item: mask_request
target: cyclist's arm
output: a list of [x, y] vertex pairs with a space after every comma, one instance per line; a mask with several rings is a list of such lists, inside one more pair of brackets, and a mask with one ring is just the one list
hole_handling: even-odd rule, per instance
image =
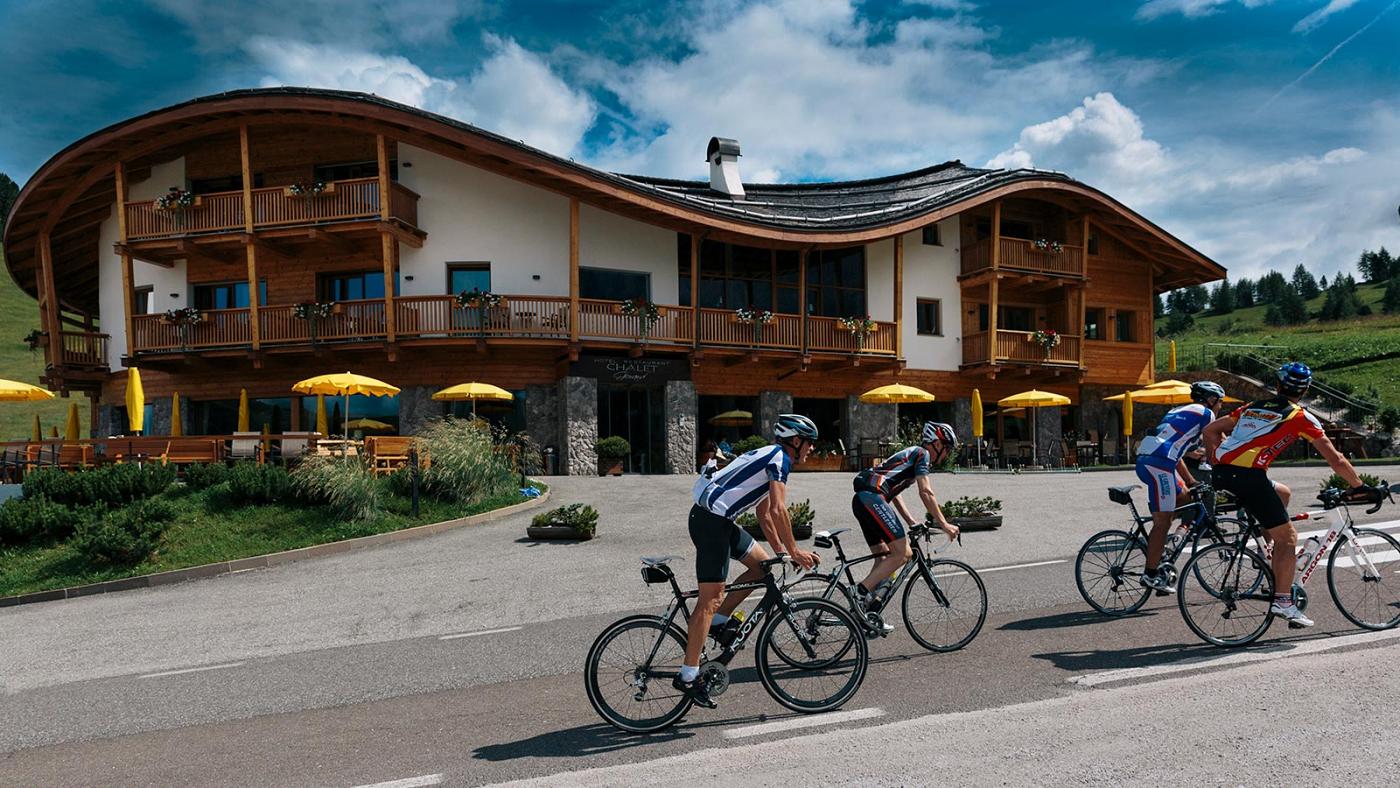
[[948, 522], [941, 510], [927, 475], [917, 476], [916, 483], [918, 493], [929, 515], [938, 523], [940, 528], [951, 538], [955, 538], [960, 531], [958, 527]]
[[1184, 460], [1179, 460], [1177, 467], [1177, 472], [1185, 484], [1189, 487], [1196, 485], [1196, 481], [1189, 471], [1189, 468]]
[[797, 548], [786, 506], [786, 484], [775, 480], [769, 480], [769, 493], [765, 500], [768, 505], [768, 515], [772, 528], [772, 533], [767, 533], [771, 544], [775, 546], [782, 545], [789, 555], [796, 555]]
[[1206, 451], [1206, 461], [1213, 462], [1218, 448], [1223, 441], [1226, 435], [1230, 433], [1236, 425], [1238, 418], [1233, 416], [1227, 416], [1215, 420], [1202, 430], [1202, 444]]
[[907, 525], [913, 525], [916, 521], [906, 505], [903, 501], [901, 496], [895, 496], [891, 502], [894, 507]]
[[1336, 448], [1329, 438], [1325, 434], [1320, 437], [1312, 439], [1312, 443], [1322, 457], [1335, 472], [1352, 488], [1362, 486], [1362, 481], [1354, 467]]
[[774, 498], [770, 490], [770, 495], [766, 497], [756, 506], [755, 513], [765, 537], [769, 544], [774, 546], [775, 551], [779, 549], [777, 546], [787, 544], [780, 539], [780, 531], [770, 506]]

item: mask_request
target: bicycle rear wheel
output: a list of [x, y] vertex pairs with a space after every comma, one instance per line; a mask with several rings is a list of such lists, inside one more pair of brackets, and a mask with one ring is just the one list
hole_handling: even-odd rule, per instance
[[[1219, 518], [1215, 532], [1204, 531], [1198, 532], [1193, 542], [1192, 554], [1193, 556], [1212, 544], [1231, 546], [1238, 544], [1240, 534], [1248, 527], [1246, 523], [1234, 518]], [[1243, 582], [1249, 578], [1241, 577], [1241, 592], [1246, 593], [1255, 593], [1263, 581], [1262, 576], [1256, 575], [1248, 583]], [[1195, 564], [1191, 570], [1196, 573], [1196, 581], [1204, 588], [1207, 584], [1207, 578], [1213, 575], [1200, 564]], [[1250, 548], [1262, 556], [1262, 538], [1256, 533], [1249, 543]], [[1221, 551], [1213, 554], [1212, 560], [1227, 560], [1231, 553], [1227, 551]]]
[[1262, 558], [1252, 550], [1240, 550], [1234, 545], [1216, 544], [1205, 548], [1194, 555], [1179, 577], [1178, 603], [1183, 619], [1197, 636], [1214, 645], [1226, 647], [1245, 645], [1259, 639], [1272, 623], [1270, 609], [1273, 593], [1272, 571]]
[[1146, 542], [1134, 534], [1119, 530], [1105, 530], [1091, 537], [1080, 549], [1075, 564], [1075, 579], [1080, 594], [1091, 607], [1103, 614], [1114, 616], [1135, 612], [1147, 601], [1151, 590], [1140, 585], [1139, 580], [1145, 569]]
[[1374, 630], [1390, 629], [1400, 624], [1400, 543], [1388, 533], [1376, 529], [1355, 528], [1356, 540], [1351, 540], [1344, 534], [1334, 547], [1328, 560], [1327, 575], [1329, 590], [1338, 609], [1357, 626]]
[[[848, 608], [853, 604], [850, 600], [850, 593], [839, 579], [833, 582], [833, 574], [810, 574], [784, 588], [790, 599], [824, 599], [840, 606]], [[795, 641], [790, 644], [776, 644], [773, 653], [790, 666], [809, 669], [822, 666], [821, 662], [815, 661], [801, 648], [801, 644]], [[845, 656], [849, 647], [825, 654], [823, 658], [827, 663], [834, 662]], [[812, 627], [815, 637], [821, 637], [823, 633], [821, 626]], [[820, 611], [808, 611], [804, 615], [811, 617], [820, 615]], [[786, 646], [793, 646], [790, 654]]]
[[639, 615], [622, 619], [612, 624], [599, 635], [588, 652], [585, 668], [585, 683], [588, 697], [595, 710], [606, 722], [624, 731], [642, 733], [659, 731], [679, 721], [692, 705], [692, 701], [672, 686], [672, 678], [678, 675], [684, 658], [685, 636], [676, 626], [654, 616]]
[[868, 666], [868, 646], [860, 626], [845, 608], [826, 600], [807, 598], [793, 601], [790, 616], [777, 609], [764, 625], [757, 640], [755, 665], [762, 685], [776, 701], [792, 710], [805, 713], [826, 711], [840, 707], [853, 696], [863, 682]]
[[981, 577], [968, 565], [952, 559], [937, 559], [927, 563], [924, 569], [908, 580], [902, 599], [902, 612], [907, 629], [914, 640], [926, 649], [941, 652], [958, 650], [973, 640], [982, 628], [987, 612], [987, 595]]

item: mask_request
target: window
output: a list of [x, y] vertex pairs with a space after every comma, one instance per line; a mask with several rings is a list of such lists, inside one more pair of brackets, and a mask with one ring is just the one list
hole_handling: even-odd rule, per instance
[[[332, 302], [381, 299], [385, 296], [384, 289], [384, 277], [382, 269], [369, 271], [318, 275], [318, 300], [325, 302]], [[396, 270], [394, 281], [394, 295], [399, 295], [399, 278]]]
[[[194, 285], [192, 289], [192, 303], [195, 308], [201, 310], [216, 309], [245, 308], [249, 307], [249, 290], [247, 281], [203, 284]], [[266, 304], [267, 280], [259, 280], [259, 304]]]
[[143, 315], [150, 314], [151, 302], [151, 298], [153, 294], [153, 286], [136, 287], [133, 292], [133, 314], [138, 315]]
[[922, 242], [924, 245], [937, 246], [942, 246], [941, 241], [938, 224], [925, 225], [922, 229]]
[[1136, 314], [1134, 311], [1118, 310], [1116, 314], [1115, 339], [1119, 342], [1135, 342], [1135, 332]]
[[1003, 218], [1001, 225], [1001, 235], [1004, 237], [1030, 240], [1034, 238], [1034, 229], [1031, 223], [1024, 221]]
[[1087, 249], [1087, 254], [1097, 256], [1099, 253], [1099, 239], [1096, 233], [1091, 233], [1088, 238]]
[[579, 293], [582, 298], [611, 300], [650, 299], [650, 273], [586, 267], [581, 267], [579, 273]]
[[[190, 188], [191, 192], [198, 195], [223, 192], [234, 192], [242, 190], [242, 174], [236, 174], [220, 177], [192, 179]], [[253, 173], [253, 188], [263, 188], [263, 173]]]
[[1103, 326], [1104, 324], [1104, 310], [1101, 308], [1087, 308], [1085, 312], [1084, 338], [1088, 340], [1101, 340], [1105, 338]]
[[[315, 165], [313, 176], [315, 180], [328, 182], [351, 179], [378, 177], [378, 163], [374, 160], [368, 161], [335, 163]], [[389, 164], [391, 180], [398, 181], [397, 159], [390, 159]]]
[[809, 314], [831, 317], [866, 316], [865, 269], [865, 247], [852, 247], [843, 249], [823, 250], [809, 254], [807, 275], [808, 291], [807, 309]]
[[[713, 241], [701, 243], [698, 302], [701, 307], [734, 309], [751, 306], [795, 315], [799, 310], [799, 252], [730, 245]], [[691, 304], [690, 279], [691, 274], [690, 236], [682, 234], [678, 236], [679, 302], [686, 307]]]
[[1003, 306], [999, 308], [998, 328], [1016, 331], [1034, 331], [1034, 314], [1032, 309], [1025, 307]]
[[942, 336], [941, 319], [941, 301], [936, 299], [920, 299], [916, 301], [917, 334]]
[[475, 290], [483, 292], [491, 291], [490, 263], [449, 263], [447, 293], [456, 294]]

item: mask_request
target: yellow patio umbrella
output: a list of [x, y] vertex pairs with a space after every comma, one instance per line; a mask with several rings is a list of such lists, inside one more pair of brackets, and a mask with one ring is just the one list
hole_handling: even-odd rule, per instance
[[173, 392], [172, 397], [171, 418], [170, 437], [183, 437], [180, 401], [180, 397], [178, 392]]
[[240, 389], [239, 404], [238, 409], [236, 431], [245, 433], [250, 431], [250, 412], [249, 401], [246, 389]]
[[1169, 347], [1169, 371], [1174, 373], [1177, 369], [1177, 350], [1175, 340], [1170, 340]]
[[346, 425], [348, 429], [354, 429], [368, 431], [380, 431], [393, 429], [393, 426], [384, 422], [369, 418], [360, 418], [349, 421]]
[[1130, 439], [1133, 431], [1133, 405], [1135, 397], [1135, 393], [1130, 391], [1123, 394], [1122, 405], [1123, 411], [1122, 415], [1123, 429], [1123, 434], [1126, 439]]
[[31, 440], [35, 442], [43, 441], [42, 428], [39, 413], [34, 413], [33, 418]]
[[43, 401], [51, 399], [55, 396], [52, 392], [34, 385], [13, 380], [0, 379], [0, 401]]
[[860, 395], [860, 401], [867, 403], [882, 404], [900, 404], [932, 402], [935, 398], [933, 394], [912, 386], [901, 384], [891, 384], [867, 391]]
[[1030, 410], [1030, 423], [1032, 439], [1032, 462], [1034, 462], [1038, 452], [1037, 439], [1036, 417], [1040, 407], [1051, 406], [1059, 407], [1068, 405], [1072, 403], [1068, 397], [1050, 392], [1045, 392], [1037, 390], [1031, 390], [1003, 398], [997, 401], [1000, 408], [1026, 408]]
[[708, 423], [713, 426], [750, 426], [753, 422], [753, 416], [751, 412], [742, 410], [732, 410], [717, 415], [708, 420]]
[[469, 382], [452, 386], [439, 391], [432, 395], [432, 399], [440, 401], [459, 401], [470, 400], [472, 404], [472, 414], [475, 419], [477, 400], [507, 401], [513, 400], [513, 394], [506, 390], [488, 383], [474, 382]]
[[316, 432], [323, 436], [329, 436], [329, 430], [324, 395], [318, 394], [317, 399], [316, 428]]
[[80, 439], [80, 416], [77, 402], [70, 402], [70, 406], [65, 427], [65, 440], [70, 441], [76, 441]]
[[982, 440], [984, 432], [984, 419], [983, 406], [979, 389], [974, 388], [971, 405], [972, 433], [973, 437], [977, 439], [977, 461], [979, 468], [981, 465], [981, 456]]
[[126, 402], [129, 432], [140, 434], [144, 428], [144, 415], [145, 399], [139, 371], [136, 367], [130, 367], [129, 376], [126, 392]]
[[56, 439], [60, 437], [57, 425], [51, 425], [50, 429], [50, 433], [49, 437], [52, 439]]
[[382, 397], [396, 395], [401, 391], [398, 387], [370, 377], [347, 372], [343, 373], [336, 373], [318, 376], [300, 381], [293, 385], [292, 390], [297, 393], [343, 396], [345, 400], [345, 412], [346, 432], [348, 435], [349, 409], [349, 397], [353, 394]]

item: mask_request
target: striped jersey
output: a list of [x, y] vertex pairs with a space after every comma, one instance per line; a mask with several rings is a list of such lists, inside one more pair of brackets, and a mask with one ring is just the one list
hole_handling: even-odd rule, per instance
[[1232, 412], [1231, 417], [1238, 420], [1233, 430], [1216, 451], [1216, 462], [1246, 468], [1266, 469], [1281, 454], [1300, 437], [1312, 442], [1326, 436], [1321, 422], [1304, 408], [1283, 397], [1249, 403]]
[[1192, 403], [1175, 408], [1168, 412], [1154, 432], [1144, 438], [1137, 451], [1137, 457], [1152, 460], [1160, 460], [1160, 464], [1174, 466], [1186, 451], [1197, 442], [1203, 429], [1215, 419], [1209, 408], [1199, 403]]
[[920, 476], [928, 475], [931, 471], [931, 458], [929, 452], [921, 446], [911, 446], [893, 454], [877, 466], [863, 470], [856, 477], [854, 485], [857, 492], [869, 491], [877, 493], [886, 500], [891, 500], [902, 492]]
[[708, 483], [694, 485], [694, 503], [714, 514], [733, 519], [756, 504], [769, 494], [769, 481], [787, 482], [791, 469], [791, 459], [781, 446], [775, 444], [750, 451], [736, 458], [727, 466], [708, 478]]

